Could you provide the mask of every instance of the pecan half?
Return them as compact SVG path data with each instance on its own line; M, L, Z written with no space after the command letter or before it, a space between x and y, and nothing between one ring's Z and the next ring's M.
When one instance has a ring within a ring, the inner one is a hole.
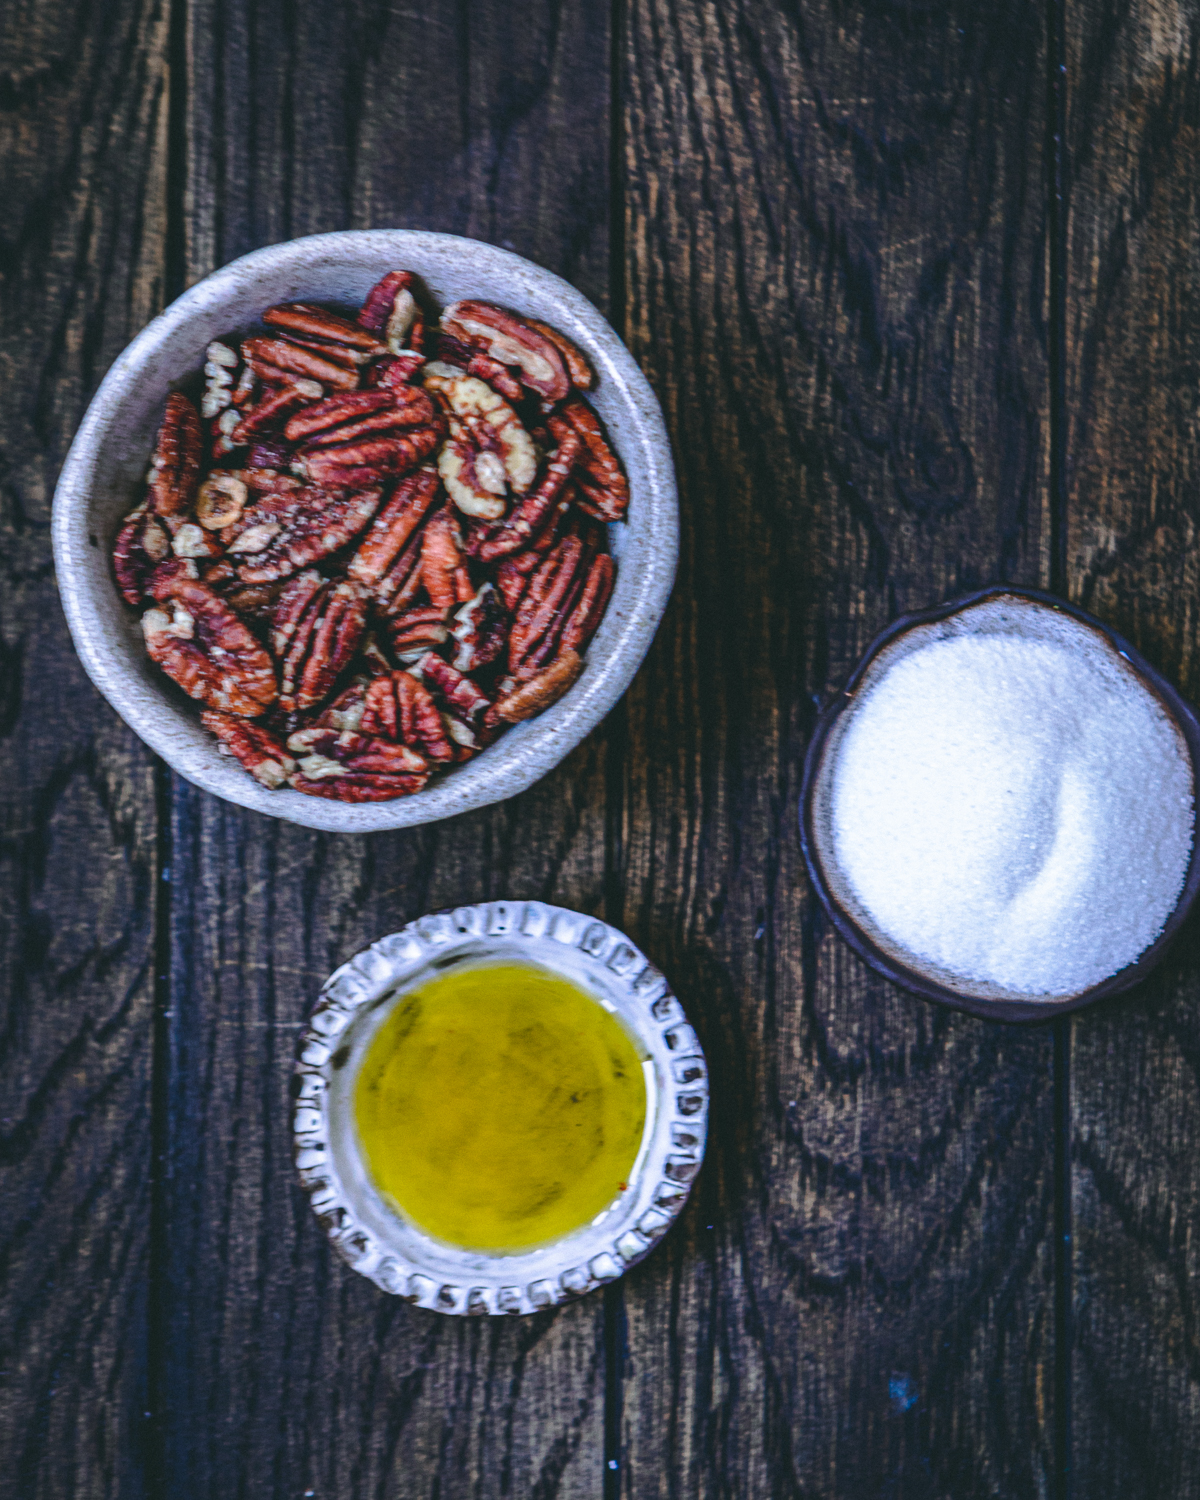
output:
M127 516L114 544L113 559L114 571L121 595L127 604L136 607L142 600L149 579L158 565L170 552L170 540L166 532L150 512L146 504L142 504Z
M481 561L491 561L524 548L548 520L561 495L582 450L582 439L569 430L552 457L537 488L522 500L504 526L480 543L477 554Z
M212 707L245 717L256 717L275 702L279 692L271 659L238 616L210 588L189 578L170 574L151 582L151 593L165 608L148 610L141 622L149 656L187 693Z
M382 491L377 489L341 495L315 488L285 497L297 507L261 551L239 567L239 576L245 583L263 583L286 578L341 549L366 527L377 511ZM231 547L246 549L244 533Z
M359 315L360 327L384 337L391 352L396 356L408 351L423 352L425 337L425 321L413 292L417 280L412 272L398 270L388 273L368 294Z
M495 454L502 466L502 478L517 495L524 495L532 485L537 475L537 455L534 444L513 408L483 381L473 376L429 374L426 366L425 387L441 394L477 454ZM481 476L479 456L475 457L471 476L464 474L466 456L461 447L462 433L451 430L456 443L457 470L438 464L450 496L464 512L495 520L502 512L486 502L495 500L501 475L496 468ZM447 444L444 453L455 445Z
M444 645L450 637L445 618L445 611L434 607L407 609L389 619L392 650L400 661L416 661L437 647Z
M206 351L206 361L204 366L205 388L201 404L200 413L203 419L214 418L231 404L233 398L234 372L240 362L238 354L222 342L212 341Z
M360 544L348 568L349 574L374 589L386 575L428 513L438 494L438 474L431 468L422 468L401 481L393 495L379 512ZM385 597L396 591L394 587Z
M294 467L316 483L356 488L384 477L399 477L415 467L432 453L442 434L441 426L431 426L392 436L369 438L322 448L302 450Z
M418 669L425 683L439 695L447 708L470 723L490 708L491 701L474 682L440 656L430 653L419 662Z
M572 385L580 390L590 390L595 382L594 372L580 349L568 338L558 330L539 320L527 317L523 320L531 328L543 335L559 350Z
M160 428L149 478L150 509L163 518L181 515L190 507L199 479L203 439L199 416L192 402L179 392L168 395L163 423Z
M358 731L361 727L367 691L371 682L365 678L357 678L322 711L316 722L317 726L342 731ZM377 729L370 733L379 733Z
M333 341L363 351L372 356L386 354L387 350L361 323L357 324L312 304L297 302L272 306L263 313L263 323L303 336Z
M195 503L196 520L207 530L221 530L238 523L248 501L248 488L243 479L231 472L213 471L201 485Z
M417 748L432 762L451 762L457 759L456 751L445 731L440 713L425 684L404 670L374 679L367 691L362 714L361 727L363 733L382 737Z
M611 555L601 553L594 558L579 598L565 624L561 636L562 647L582 653L598 627L607 607L615 581L616 566Z
M286 711L307 711L320 703L328 695L356 652L366 627L367 602L365 593L355 583L322 582L317 575L306 574L294 581L278 600L271 630L272 647L281 661L280 706Z
M549 418L547 425L558 442L562 443L572 430L582 440L584 451L577 481L584 498L578 502L585 513L607 522L614 522L623 518L628 508L629 498L628 482L615 455L608 444L598 419L582 399L574 398L564 404L559 413Z
M271 391L256 405L245 410L239 422L230 435L230 440L236 445L245 445L255 436L281 426L293 411L321 400L324 393L323 387L315 380L297 378L293 382Z
M474 591L463 556L461 531L451 510L442 509L432 517L424 528L421 557L422 581L432 604L444 611L473 597Z
M344 442L371 432L390 432L407 428L437 424L437 412L430 398L422 389L409 385L393 388L381 388L344 394L322 402L300 413L288 422L284 435L293 442L307 439L309 448Z
M244 343L243 352L248 361L259 361L263 365L285 373L282 377L285 381L292 375L299 375L336 389L355 389L358 384L358 369L345 366L287 339L269 338L251 338Z
M564 648L551 664L530 680L517 686L497 700L491 712L490 718L510 723L516 723L539 714L564 695L578 679L584 668L583 659L572 649Z
M457 645L451 662L459 672L472 673L491 664L503 653L508 633L508 615L495 588L489 583L484 583L476 594L454 613L451 633Z
M511 312L489 303L467 299L446 307L441 316L441 326L452 336L473 349L482 348L497 362L519 368L521 383L549 401L560 401L569 394L570 383L561 353L553 342Z
M509 670L515 673L561 618L584 556L583 544L578 537L567 537L555 547L533 575L529 587L518 608L509 639Z
M304 794L349 803L383 802L418 792L428 782L427 774L415 776L359 774L345 773L333 779L317 779L297 773L289 779L289 787Z
M405 350L396 356L381 360L372 366L369 382L372 386L394 389L410 383L425 363L424 356L412 350Z
M288 749L302 759L300 765L301 772L312 779L337 776L352 772L381 775L421 775L429 769L425 757L406 745L364 733L315 726L295 732L288 738ZM328 764L312 764L317 759Z
M221 752L235 758L261 784L270 789L277 789L285 784L289 776L295 774L297 767L281 741L264 728L227 713L215 710L205 710L201 716L201 723L217 737Z

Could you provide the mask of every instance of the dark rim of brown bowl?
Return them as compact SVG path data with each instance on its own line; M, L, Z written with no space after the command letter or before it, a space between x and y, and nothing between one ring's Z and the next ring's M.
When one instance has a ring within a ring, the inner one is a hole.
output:
M806 756L801 794L800 831L805 864L824 910L841 937L874 971L906 990L928 1000L987 1019L1009 1022L1041 1022L1124 992L1141 983L1160 962L1183 926L1200 889L1200 860L1197 856L1196 821L1200 806L1200 720L1190 705L1124 638L1090 614L1046 592L1007 585L991 585L929 609L900 616L873 639L845 687L820 713ZM1154 694L1185 739L1191 760L1193 801L1193 842L1181 895L1158 938L1139 958L1110 977L1075 996L1056 1000L987 999L960 993L911 970L882 950L838 902L826 881L817 856L813 825L813 796L827 738L879 653L898 637L915 627L939 622L983 602L1006 597L1039 604L1068 616L1102 636L1129 664L1147 689Z

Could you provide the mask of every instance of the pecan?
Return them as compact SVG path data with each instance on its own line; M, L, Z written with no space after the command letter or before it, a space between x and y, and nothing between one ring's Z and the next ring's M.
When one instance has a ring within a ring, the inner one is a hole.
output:
M611 555L601 553L594 558L577 602L563 627L561 642L563 648L582 653L598 627L607 607L614 584L616 567Z
M375 386L394 389L410 383L425 362L423 355L411 350L407 350L396 356L381 360L374 364L370 373L370 383Z
M359 546L348 569L350 575L372 588L379 584L421 523L435 500L438 488L438 474L426 466L402 480L391 498L379 512Z
M416 776L360 774L344 774L332 779L313 779L298 773L289 779L289 785L295 790L304 794L350 803L381 802L416 793L427 783L427 774Z
M572 431L567 433L548 465L541 481L535 490L524 498L502 528L481 543L477 553L481 561L490 561L523 549L547 521L558 502L572 470L582 450L582 440Z
M211 445L214 456L221 456L232 452L236 446L232 440L232 433L236 428L240 419L238 410L234 405L221 412L210 428Z
M568 537L556 546L533 575L528 589L518 608L509 639L509 668L516 672L525 658L538 646L559 619L577 576L584 552L583 543L576 537Z
M197 520L201 526L208 530L221 530L236 523L240 519L248 499L247 485L237 474L213 470L200 487L196 498L195 511Z
M521 383L549 401L561 401L570 392L570 382L559 350L554 343L511 312L489 303L468 299L457 302L443 311L440 324L450 335L473 349L483 348L496 362L519 368Z
M215 538L208 536L203 528L191 520L176 523L171 543L171 550L177 557L192 559L212 558L220 555L221 549Z
M281 581L272 584L244 585L227 589L222 595L239 616L260 631L270 625L276 604L286 584Z
M445 644L450 635L445 620L445 610L429 607L407 610L392 617L389 622L392 648L397 658L403 661L418 660L434 648Z
M475 683L443 658L431 652L420 661L418 669L425 682L438 693L447 708L470 723L491 707L490 700Z
M527 317L523 320L528 326L548 339L558 350L562 358L572 385L579 390L590 390L595 382L594 373L582 351L568 338L558 330L539 320Z
M150 507L158 516L171 517L182 514L189 508L199 480L203 439L198 413L189 399L176 391L167 398L163 423L160 428L149 478Z
M489 715L492 719L512 723L519 722L539 714L564 695L578 679L584 667L583 659L572 649L564 648L551 664L530 680L515 687L496 702Z
M524 553L514 557L508 557L503 560L496 572L496 586L509 613L515 613L528 585L530 573L541 561L536 553Z
M446 445L442 454L453 453L453 460L444 464L439 457L439 468L452 499L465 513L495 520L503 511L501 481L521 496L532 486L538 469L535 446L512 407L484 382L473 376L429 374L426 366L425 387L440 393L463 432L452 429L453 442ZM502 466L502 472L494 462L489 470L480 469L484 455L494 455ZM468 471L469 448L461 442L465 435L476 454Z
M394 271L389 273L369 292L357 319L362 328L385 337L389 349L395 356L410 351L423 352L425 335L424 318L412 290L416 280L412 272Z
M434 607L446 610L471 598L474 592L463 556L461 531L452 513L447 509L442 509L433 516L424 528L421 557L422 582Z
M463 374L475 351L448 333L443 327L437 331L437 362L446 367L452 374Z
M494 587L489 583L484 583L476 594L454 613L451 633L457 644L452 663L459 672L471 673L491 664L503 653L508 633L508 616Z
M298 378L291 383L273 390L256 405L245 411L230 436L235 445L245 445L253 437L282 425L285 419L299 408L320 400L323 395L323 388L316 380Z
M248 361L243 367L238 381L232 392L231 404L240 409L244 408L253 398L257 381L257 376Z
M483 380L507 400L512 403L519 403L523 398L523 388L506 366L486 355L477 353L470 358L466 366L466 373Z
M300 375L336 389L355 389L358 384L357 369L350 369L290 340L273 338L251 338L242 347L248 362L254 360L269 368L288 373L281 377L286 381L293 375Z
M366 595L356 584L325 582L306 573L283 592L277 604L271 627L272 646L281 661L280 706L286 711L312 709L327 696L359 647L366 625Z
M151 608L143 617L142 626L149 655L185 692L213 707L246 717L256 717L273 704L279 694L270 657L225 602L208 587L185 576L166 574L151 581L151 593L166 609Z
M426 426L437 422L437 412L429 396L416 386L404 385L394 388L380 388L336 396L309 408L291 419L284 432L288 439L294 441L308 439L309 448L342 442L373 431L387 432L408 427Z
M298 302L276 305L263 312L263 322L291 333L340 343L374 356L384 354L388 351L361 323L357 325L318 306Z
M234 382L233 373L240 361L238 354L220 341L212 341L206 351L206 361L204 366L205 388L200 408L201 416L206 419L214 418L232 403Z
M388 570L374 587L373 597L377 604L383 607L388 615L396 616L408 610L422 591L421 553L423 537L419 529L410 538Z
M255 779L268 789L277 789L285 784L288 777L297 771L296 763L286 751L283 744L267 730L228 713L206 709L201 716L202 725L217 736L221 752L236 758Z
M442 432L440 425L416 429L393 436L368 438L324 448L302 450L296 465L307 477L318 483L355 488L387 476L396 477L406 473L427 458L437 445Z
M421 775L429 770L426 758L407 745L354 731L315 726L295 732L288 738L288 749L301 758L300 771L311 779L340 776L350 772L380 775Z
M549 418L548 426L558 442L563 443L572 430L583 442L584 452L577 481L584 497L578 503L586 513L606 522L621 520L625 514L630 500L628 482L615 455L609 446L596 416L582 400L574 398L562 406L559 413Z
M417 748L432 762L452 762L458 757L446 734L439 710L425 685L407 671L395 671L372 682L366 693L361 722L362 733L382 737Z
M295 514L255 557L239 566L239 576L245 583L262 583L284 578L339 550L363 530L377 510L381 494L379 489L332 496L319 488L287 497L298 502ZM238 540L246 551L245 534Z
M357 731L361 728L367 690L371 683L365 678L357 678L323 710L316 722L317 726L342 731ZM376 728L371 733L380 733Z
M113 566L119 589L126 604L137 607L144 595L147 582L157 566L170 552L170 541L166 532L143 503L127 516L118 534L113 551Z
M248 463L246 467L238 472L238 476L254 494L270 493L297 492L305 487L303 481L295 476L279 472L276 468ZM256 444L251 449L248 458L253 458L268 446L263 444ZM284 460L288 455L289 450L281 444Z

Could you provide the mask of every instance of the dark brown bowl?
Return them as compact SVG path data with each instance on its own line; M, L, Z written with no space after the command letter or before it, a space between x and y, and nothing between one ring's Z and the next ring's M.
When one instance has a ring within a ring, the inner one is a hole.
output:
M1125 991L1138 984L1159 964L1185 921L1200 890L1200 871L1194 825L1192 849L1180 898L1155 942L1135 961L1098 984L1070 997L1037 1001L1008 998L990 999L958 992L906 967L878 946L834 896L818 858L813 801L825 749L834 726L882 650L914 627L935 623L989 600L1009 597L1045 606L1078 621L1099 635L1123 657L1146 688L1157 698L1187 744L1192 770L1193 818L1200 809L1200 722L1191 706L1126 640L1091 615L1043 591L994 584L930 609L900 616L873 640L844 689L821 712L806 756L801 797L800 828L803 853L812 883L831 922L850 947L880 975L922 998L982 1017L1009 1022L1043 1021Z

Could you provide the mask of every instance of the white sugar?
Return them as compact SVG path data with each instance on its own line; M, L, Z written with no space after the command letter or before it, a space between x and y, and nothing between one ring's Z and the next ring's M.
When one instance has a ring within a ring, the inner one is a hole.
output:
M877 941L907 964L973 993L1063 996L1078 993L1128 965L1154 941L1174 907L1186 876L1193 833L1192 774L1186 744L1163 708L1118 654L1085 626L1043 607L1005 598L909 633L879 657L830 742L823 863L835 889Z

